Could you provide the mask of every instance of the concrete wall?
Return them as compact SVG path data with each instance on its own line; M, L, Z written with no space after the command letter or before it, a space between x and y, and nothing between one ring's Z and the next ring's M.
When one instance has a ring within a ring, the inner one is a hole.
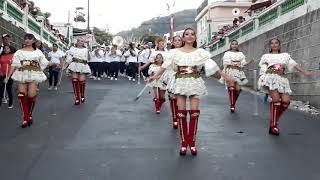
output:
M12 44L15 48L20 49L22 46L23 42L23 38L25 33L23 29L19 28L11 23L5 20L1 17L0 18L0 35L4 34L5 33L11 35L12 39Z
M241 51L247 56L247 59L255 59L256 63L249 66L247 71L247 75L250 80L249 86L252 87L253 83L252 79L253 75L252 70L257 69L257 65L262 55L268 52L269 48L269 40L275 37L279 38L282 42L282 51L287 52L299 63L306 69L313 71L316 75L311 78L306 78L300 73L291 73L287 74L293 91L293 99L305 101L309 101L313 105L320 107L320 55L320 9L310 12L301 17L292 20L275 28L265 32L251 39L244 41L240 44ZM222 59L223 53L219 53L212 58L222 65Z

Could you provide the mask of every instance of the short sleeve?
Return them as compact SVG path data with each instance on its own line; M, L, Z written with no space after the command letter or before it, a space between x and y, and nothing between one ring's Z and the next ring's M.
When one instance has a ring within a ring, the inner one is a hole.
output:
M174 51L172 51L168 52L168 53L164 58L164 59L163 63L161 67L166 69L170 67L171 66L173 66L173 63Z
M15 53L14 54L12 61L12 66L17 68L21 67L21 63L20 60L21 62L20 53L21 53L19 50Z
M241 66L243 67L246 63L246 59L245 55L241 52L240 54L240 58Z
M205 71L205 75L208 77L213 75L218 71L220 70L219 66L217 65L215 61L211 59L207 59L205 62L204 67Z
M259 74L262 75L266 73L264 72L266 72L268 68L268 64L267 60L266 55L263 55L261 58L260 62L259 63L260 70Z
M293 71L295 66L297 65L296 61L293 60L289 54L285 55L287 56L288 61L287 65L289 73L290 72L292 72Z
M40 57L39 62L41 69L44 70L48 65L48 61L43 53L41 51L39 52L38 52Z
M226 66L230 64L231 63L231 59L229 53L230 52L226 52L223 57L223 66Z

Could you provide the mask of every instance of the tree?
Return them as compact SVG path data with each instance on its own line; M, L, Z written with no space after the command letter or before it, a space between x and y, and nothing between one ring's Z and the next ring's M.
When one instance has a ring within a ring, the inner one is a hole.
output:
M148 42L150 42L155 43L155 42L158 38L162 38L160 36L155 34L146 33L141 37L141 41Z
M94 36L98 44L103 45L101 44L110 45L112 42L113 37L112 34L109 33L101 30L96 27L94 27L93 30Z

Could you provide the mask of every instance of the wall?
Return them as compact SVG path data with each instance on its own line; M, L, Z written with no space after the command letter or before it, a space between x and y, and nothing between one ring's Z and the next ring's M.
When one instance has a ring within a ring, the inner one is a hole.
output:
M290 53L293 59L294 59L306 69L308 69L314 72L315 76L311 78L306 78L300 73L290 73L286 75L289 78L291 87L293 91L293 99L305 101L309 101L313 105L320 107L320 64L320 10L319 8L298 18L292 19L286 23L282 24L263 33L260 31L253 32L252 38L247 37L243 37L240 42L241 49L247 57L247 59L255 59L257 63L248 67L249 71L246 72L250 80L249 86L253 86L253 76L252 69L258 69L257 65L261 56L269 51L269 40L276 37L282 41L282 51ZM222 64L223 51L226 51L228 45L222 50L217 50L213 53L214 55L213 59L217 60L218 63ZM258 35L253 34L258 32ZM296 13L300 12L298 11L292 13Z
M23 42L23 38L25 33L23 29L19 28L11 23L5 20L1 17L0 18L0 35L1 35L5 33L11 35L13 43L12 45L15 46L16 49L20 49L22 46Z

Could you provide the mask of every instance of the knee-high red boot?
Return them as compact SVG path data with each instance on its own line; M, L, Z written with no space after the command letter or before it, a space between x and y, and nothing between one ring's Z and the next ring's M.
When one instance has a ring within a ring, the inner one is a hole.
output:
M72 81L75 98L75 101L74 105L79 105L80 103L80 86L79 81L75 78L73 78Z
M21 91L18 95L18 97L20 102L20 106L23 113L23 121L21 125L22 128L24 128L28 126L30 119L29 115L30 115L28 102L28 98L25 93L21 93Z
M272 102L270 103L271 115L270 123L269 134L270 134L278 136L280 135L280 131L278 127L279 114L281 113L281 103L279 102Z
M172 98L169 98L170 104L170 106L172 114L173 128L176 129L178 128L178 124L176 114L176 109L177 111L176 106L176 99Z
M235 102L236 92L235 87L231 86L232 87L228 87L229 98L230 104L230 112L233 112L231 113L235 112Z
M85 95L86 81L79 81L80 95L81 104L82 103L86 102L85 101Z
M154 98L153 100L155 104L156 113L159 114L160 114L161 110L161 100L157 98Z
M36 100L36 96L32 97L28 97L29 114L29 124L30 126L33 122L33 112Z
M198 122L199 117L200 113L200 110L189 110L190 114L189 131L189 142L190 150L192 155L197 155L196 142L196 138Z
M241 88L239 91L235 90L234 104L235 106L236 104L236 103L242 91Z
M179 130L181 139L181 143L180 154L182 156L186 155L187 151L188 141L189 141L188 134L187 117L187 111L185 110L177 110L177 119L179 123Z

